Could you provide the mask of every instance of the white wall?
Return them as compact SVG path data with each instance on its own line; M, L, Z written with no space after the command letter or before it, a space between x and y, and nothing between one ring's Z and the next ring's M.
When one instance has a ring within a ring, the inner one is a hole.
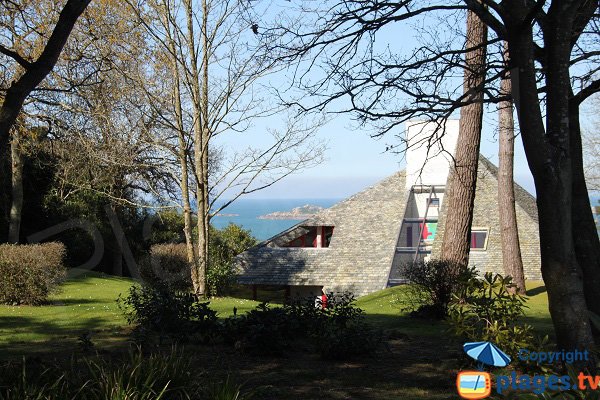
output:
M444 129L440 129L436 132L437 125L433 123L428 123L421 121L409 121L406 126L407 137L406 166L406 186L408 190L414 185L446 185L449 168L454 153L459 130L459 120L448 120L445 125Z

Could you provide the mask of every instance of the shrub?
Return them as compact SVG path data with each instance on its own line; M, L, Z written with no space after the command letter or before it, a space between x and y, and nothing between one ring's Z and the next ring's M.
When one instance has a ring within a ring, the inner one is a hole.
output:
M209 296L221 296L227 293L235 281L235 272L233 267L234 257L257 243L256 239L252 237L251 232L231 223L222 230L216 229L211 226L209 240L209 262L207 270L207 292ZM140 262L140 274L147 284L153 285L159 282L169 285L175 290L189 291L192 287L190 268L188 261L186 244L182 243L169 243L153 245L148 256Z
M405 309L413 310L413 315L431 317L440 319L446 317L448 310L448 306L454 295L460 296L465 289L466 283L477 274L475 269L460 264L445 260L431 260L426 262L408 263L401 267L402 274L408 281L410 285L405 294L406 298L401 301Z
M227 319L222 325L225 341L239 349L254 355L281 355L288 346L293 330L293 326L286 309L278 307L272 309L267 303L261 303L254 309L245 314Z
M146 331L158 333L161 339L166 336L179 340L186 339L191 335L198 335L201 341L205 341L209 338L216 326L217 322L216 312L209 308L209 302L200 302L195 294L174 291L166 285L157 284L153 286L143 286L135 285L131 287L127 297L119 297L117 302L130 324L137 324L139 329Z
M520 348L531 348L535 346L532 326L526 325L520 325L518 321L524 314L526 297L510 292L513 286L511 277L504 277L498 274L486 273L482 279L471 278L468 282L464 296L456 296L449 308L449 320L455 333L471 341L488 341L493 342L515 359Z
M316 307L318 314L322 315L319 323L314 324L314 330L312 334L318 353L325 359L344 359L355 356L368 354L374 351L381 341L381 335L374 331L370 325L364 321L364 311L355 305L355 296L347 291L342 293L328 293L327 298L327 308Z
M207 271L207 288L210 296L221 296L227 293L235 281L235 271L233 267L234 259L236 256L256 244L257 240L252 236L249 230L246 230L235 224L229 224L228 226L220 230L211 227L209 239L209 263Z
M354 296L350 293L329 293L327 308L316 307L313 298L298 299L281 307L272 308L264 302L255 309L242 316L235 316L222 321L221 326L225 341L248 353L264 355L281 355L300 339L307 340L323 358L340 359L372 352L380 342L380 336L364 320L364 312L355 305Z
M158 244L151 247L149 256L143 259L140 263L140 275L145 282L150 285L166 285L174 290L187 291L192 288L191 275L191 268L187 256L187 249L185 244Z
M49 294L56 290L58 286L64 279L66 275L66 270L63 264L66 249L62 243L51 243L27 245L0 245L0 302L7 304L21 304L38 305L46 302Z
M371 327L363 321L359 321L350 323L342 327L336 324L326 324L321 327L316 338L317 349L321 357L325 359L334 359L338 360L345 359L355 356L369 354L376 350L381 341L381 335L373 331Z

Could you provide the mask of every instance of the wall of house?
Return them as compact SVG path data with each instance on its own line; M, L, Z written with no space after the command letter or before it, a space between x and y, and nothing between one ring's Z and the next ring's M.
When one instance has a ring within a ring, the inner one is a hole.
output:
M406 188L409 189L414 185L445 185L446 183L450 163L455 149L459 128L459 120L448 120L445 125L444 132L436 132L436 124L419 121L409 121L406 126L406 138L407 142L406 159ZM435 140L430 140L432 136Z
M496 273L504 274L502 259L501 239L500 235L497 196L497 180L495 175L480 162L475 201L472 227L489 228L487 246L486 250L470 250L469 265L474 266L483 273L488 271ZM516 209L520 243L524 268L525 278L531 280L541 280L541 261L539 245L539 234L537 221L517 202ZM445 216L442 206L442 214L438 223L438 230L432 251L432 257L439 257L444 230Z

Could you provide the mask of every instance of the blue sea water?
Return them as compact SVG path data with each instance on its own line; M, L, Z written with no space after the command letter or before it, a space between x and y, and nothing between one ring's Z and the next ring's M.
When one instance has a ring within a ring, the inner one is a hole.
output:
M266 240L279 233L300 222L299 220L272 220L260 219L257 217L277 211L290 211L291 209L309 204L328 208L341 200L339 199L246 199L242 198L237 200L219 213L225 215L218 215L212 218L211 223L217 228L221 229L232 223L239 225L251 231L254 236L259 240Z
M212 224L219 229L226 227L230 223L240 225L246 229L250 230L255 237L259 240L266 240L300 222L299 220L272 220L258 219L259 216L268 214L277 211L289 211L294 208L306 205L315 205L327 208L342 200L340 199L246 199L242 198L237 200L220 213L226 215L212 217ZM592 206L600 205L600 195L596 194L590 194L590 199ZM600 218L600 214L594 217Z

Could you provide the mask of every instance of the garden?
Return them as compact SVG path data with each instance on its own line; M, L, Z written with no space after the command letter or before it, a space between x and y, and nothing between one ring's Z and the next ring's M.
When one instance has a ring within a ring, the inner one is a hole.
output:
M518 343L514 335L534 345L534 337L541 338L551 332L544 286L540 283L529 283L527 299L507 292L510 281L497 275L466 280L476 287L466 287L476 305L485 302L485 310L497 309L509 318L497 317L496 329L485 329L474 314L451 300L457 289L438 284L457 271L433 264L420 266L422 274L413 276L413 284L394 287L356 299L349 293L330 294L327 308L315 307L314 299L264 303L274 293L260 292L258 301L249 300L248 291L231 288L228 295L202 300L160 281L149 283L78 269L65 270L61 283L47 291L38 288L47 298L32 305L13 303L0 306L0 348L3 374L0 383L0 398L169 399L187 398L216 399L346 398L377 399L403 398L420 399L456 399L455 379L458 370L475 367L462 352L462 342L486 333L482 340ZM433 281L418 281L419 277L431 277L432 268L441 271ZM476 293L491 292L497 295L477 297ZM501 336L514 329L524 329L511 333L507 339ZM435 310L436 304L445 310Z

